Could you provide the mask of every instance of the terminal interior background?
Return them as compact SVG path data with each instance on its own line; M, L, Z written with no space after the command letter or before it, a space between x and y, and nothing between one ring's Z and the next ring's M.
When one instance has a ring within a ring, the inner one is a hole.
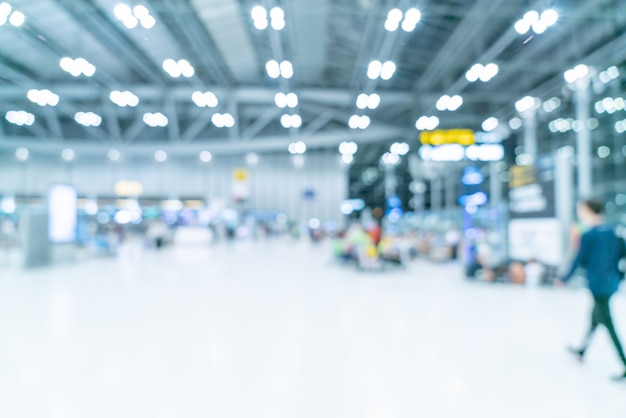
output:
M599 334L584 366L567 357L565 347L581 340L591 305L581 278L564 290L551 285L567 266L575 250L575 201L586 196L606 201L606 218L622 231L626 225L626 3L613 0L140 0L12 0L0 3L0 385L1 417L194 417L199 416L336 417L516 417L520 416L623 417L626 406L625 388L606 379L620 367L606 334ZM626 336L626 298L621 291L612 303L618 330Z

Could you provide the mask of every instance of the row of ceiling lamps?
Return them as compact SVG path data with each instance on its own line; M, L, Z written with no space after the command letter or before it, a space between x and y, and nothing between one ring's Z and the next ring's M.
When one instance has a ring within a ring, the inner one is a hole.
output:
M548 123L548 127L550 131L554 133L558 132L563 133L570 131L580 132L586 127L590 130L598 129L599 123L598 119L594 118L590 118L585 122L579 120L575 120L571 118L565 119L559 118Z
M357 144L353 142L342 142L338 148L343 157L342 162L348 164L352 163L353 157L357 150ZM302 141L298 141L288 145L288 152L292 155L301 156L306 153L307 148L306 144ZM27 161L30 157L30 153L27 147L18 147L15 152L16 159L23 162ZM61 151L61 158L66 161L70 162L76 160L76 152L70 148L66 148ZM118 149L109 149L107 152L107 157L110 161L117 162L121 160L122 154ZM248 164L253 166L258 164L260 157L255 153L251 152L244 155ZM165 162L168 158L167 152L163 150L158 150L152 155L156 162ZM212 161L213 157L210 151L205 150L200 152L198 156L200 161L206 163ZM404 144L407 148L408 153L408 145Z
M129 29L134 29L139 24L146 29L151 29L156 24L156 20L150 13L147 7L141 5L137 5L131 9L131 7L126 4L120 3L114 7L114 15Z
M515 102L515 107L518 113L522 114L533 109L537 109L542 106L545 113L550 113L561 106L561 101L558 97L554 97L542 103L540 99L531 96L527 96ZM554 133L558 132L579 131L586 127L593 130L599 127L599 122L596 118L591 118L585 123L571 119L564 119L560 118L549 123L549 130ZM564 72L564 78L566 82L571 84L575 83L579 80L584 80L597 74L595 68L580 64ZM600 101L596 102L594 107L597 113L601 113L606 112L611 114L619 110L626 110L626 101L622 98L613 98L607 97ZM613 80L618 79L620 75L619 69L614 65L598 73L598 78L602 83L606 84ZM497 129L499 123L496 118L490 117L483 122L482 127L486 132ZM520 118L514 117L509 122L509 128L516 130L522 127L522 122ZM622 126L618 122L615 127L617 133L623 133Z
M515 30L521 34L525 34L531 29L537 34L543 33L547 28L552 26L557 23L559 16L557 12L553 9L547 9L540 14L538 11L532 10L524 14L523 18L517 21L514 26ZM480 63L476 63L465 74L467 80L472 83L479 81L488 82L498 74L499 68L497 64L493 63L489 63L484 65ZM438 105L437 108L441 110Z
M421 12L415 8L408 9L405 13L396 7L388 12L387 18L384 26L387 31L394 32L400 27L405 31L410 32L414 30L421 19ZM367 77L372 80L380 79L385 80L390 80L396 72L397 67L395 63L389 60L384 62L378 60L374 60L369 63L367 71ZM380 104L380 96L375 93L370 94L362 93L357 96L356 103L357 108L361 110L370 109L376 109ZM349 127L353 129L365 129L369 126L371 121L368 115L354 115L351 116L348 122ZM344 159L351 159L347 157Z
M22 26L25 21L25 17L23 13L14 9L9 3L2 2L4 3L0 3L0 26L4 26L7 22L13 26L18 27Z
M626 110L626 101L621 97L615 98L607 97L602 100L595 103L595 109L597 113L603 113L605 112L609 114L613 114L617 111L622 111Z
M251 15L255 27L260 30L264 30L268 28L268 13L266 9L262 6L255 6L251 11ZM280 30L284 29L285 25L285 14L283 10L279 7L274 7L269 11L269 15L271 22L271 27L275 30Z

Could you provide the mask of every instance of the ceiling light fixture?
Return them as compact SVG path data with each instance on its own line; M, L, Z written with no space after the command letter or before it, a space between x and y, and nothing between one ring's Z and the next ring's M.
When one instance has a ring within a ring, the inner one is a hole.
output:
M439 118L436 116L421 116L416 122L415 126L418 130L422 131L427 130L427 131L434 130L437 128L440 122Z
M22 26L25 22L25 15L21 12L13 9L13 7L9 3L3 2L0 5L0 26L4 25L8 22L13 26L18 27Z
M151 127L164 127L168 125L168 118L160 112L154 113L144 113L143 120L145 124Z
M280 121L281 125L285 128L297 128L301 127L302 123L302 120L300 115L296 114L291 115L289 114L285 114L281 116Z
M291 62L286 60L279 63L275 60L271 60L266 63L266 68L267 74L270 78L275 79L281 76L286 79L290 79L294 75L293 66Z
M147 7L143 5L137 5L131 9L131 7L123 3L119 3L114 8L114 15L129 29L134 29L139 24L146 29L151 29L156 24L156 20L150 13Z
M178 78L182 76L186 78L190 78L194 76L195 72L194 68L187 60L183 59L176 61L172 59L167 59L163 61L162 67L166 73L167 73L173 78Z
M369 116L365 115L360 116L358 115L352 115L349 120L348 124L351 129L359 129L363 130L368 128L371 122L371 120Z
M391 32L396 31L400 26L405 32L410 32L414 30L421 19L421 13L419 9L411 8L404 13L399 9L395 8L390 10L387 16L385 23L385 29Z
M232 128L235 124L235 120L233 116L229 113L225 113L221 114L220 113L216 113L211 116L211 121L216 127L221 128Z
M379 106L381 99L379 95L375 93L369 95L362 93L357 97L356 104L357 108L362 110L367 108L368 109L375 109Z
M295 93L291 92L287 94L280 92L275 95L274 101L277 107L282 108L288 107L290 108L294 108L298 106L298 97Z
M59 96L46 89L40 90L32 89L27 92L27 96L28 100L41 106L56 106L59 102Z
M116 91L111 92L109 96L110 100L115 104L120 107L127 107L125 106L134 107L139 104L139 99L136 95L129 91Z
M396 70L396 64L391 61L387 61L383 63L377 60L369 62L367 74L368 78L373 80L379 78L379 77L384 80L388 80L392 78Z
M550 27L557 23L559 16L555 9L548 9L540 14L534 10L528 11L523 17L523 18L517 21L514 26L515 30L520 34L527 34L531 29L537 34L542 34Z
M8 111L5 116L6 120L10 123L20 126L30 126L34 123L35 119L35 115L25 111L21 110L19 111Z
M297 142L289 144L288 149L289 153L293 155L301 155L305 153L307 148L305 143L302 141L297 141Z
M81 125L87 127L95 127L100 126L102 121L102 117L92 112L77 112L74 117L75 121Z
M470 82L475 82L479 80L483 82L487 82L497 75L499 71L498 65L494 63L490 63L485 65L478 63L472 66L466 73L466 79Z
M463 98L458 95L450 96L444 95L440 97L436 103L437 110L444 111L446 110L451 111L456 111L463 103Z
M60 67L66 72L70 74L74 77L79 77L80 75L84 75L87 77L91 77L95 74L96 68L93 64L89 63L86 59L82 58L78 58L74 59L67 57L65 57L60 60Z
M217 96L213 92L209 91L203 92L199 91L195 91L192 95L192 100L196 106L201 107L205 107L214 108L218 106L219 102Z

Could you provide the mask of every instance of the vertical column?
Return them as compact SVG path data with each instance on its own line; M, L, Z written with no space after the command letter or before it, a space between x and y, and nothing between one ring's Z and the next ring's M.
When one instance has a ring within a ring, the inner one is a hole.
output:
M489 193L490 207L493 209L497 209L502 201L502 184L500 180L500 174L498 168L498 162L489 162L489 169L490 173L489 178Z
M525 155L526 154L532 158L533 164L537 157L537 127L536 108L534 107L525 111L521 114L523 122L523 138L524 142L523 146Z
M384 181L385 191L385 195L386 199L388 199L396 194L396 188L397 184L395 176L395 169L393 165L385 165L385 177Z
M569 249L569 227L574 223L574 189L573 168L572 161L573 151L572 147L567 146L561 148L555 152L555 206L557 218L561 221L562 229L562 248Z
M578 161L577 171L578 177L578 193L579 197L588 197L593 193L592 178L592 145L591 132L588 127L587 122L590 117L591 96L588 77L581 77L574 84L576 115L576 119L579 123L581 128L576 134L576 141Z
M456 172L454 169L453 163L448 163L449 165L445 171L445 204L447 215L450 219L452 219L455 207L455 200L456 192L455 188L456 184L455 178Z
M430 189L431 197L431 210L436 213L440 212L442 208L441 194L442 186L442 180L441 176L433 176L431 180L431 191Z

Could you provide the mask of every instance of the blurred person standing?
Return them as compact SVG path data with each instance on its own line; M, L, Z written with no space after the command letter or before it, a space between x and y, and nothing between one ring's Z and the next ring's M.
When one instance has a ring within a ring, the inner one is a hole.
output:
M590 328L582 344L579 348L568 349L582 361L586 351L597 328L601 324L605 326L624 366L623 374L616 376L615 380L626 380L626 357L614 325L610 309L610 299L617 292L623 275L619 269L620 260L625 256L624 240L616 235L613 228L604 221L603 215L604 203L594 199L580 201L577 207L578 218L589 228L582 234L578 252L568 273L564 276L562 281L557 280L555 284L560 285L570 280L579 267L585 269L589 288L594 300Z

